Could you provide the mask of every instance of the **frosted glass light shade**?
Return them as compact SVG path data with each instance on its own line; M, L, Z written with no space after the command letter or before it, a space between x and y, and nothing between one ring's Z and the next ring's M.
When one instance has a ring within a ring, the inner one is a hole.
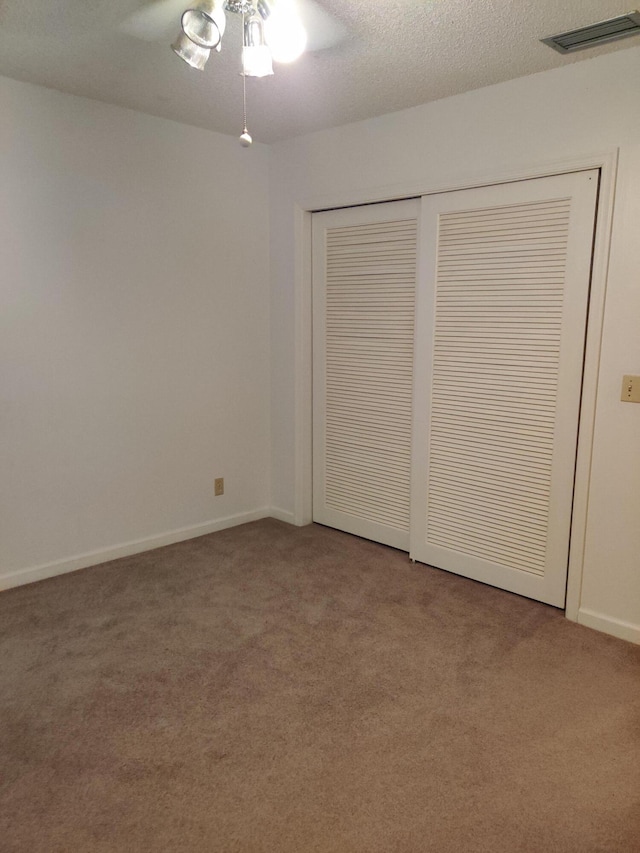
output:
M198 46L211 49L219 46L225 30L226 20L223 8L219 0L206 0L193 8L186 10L182 16L182 27L184 34Z
M265 41L263 21L259 14L255 13L245 19L243 35L242 72L245 76L261 77L273 74L271 52Z
M210 50L197 45L182 32L171 46L174 52L189 65L198 70L203 70L210 55Z
M255 46L247 46L243 47L242 58L242 72L245 76L256 77L263 77L273 74L272 60L269 48L265 45L259 45Z

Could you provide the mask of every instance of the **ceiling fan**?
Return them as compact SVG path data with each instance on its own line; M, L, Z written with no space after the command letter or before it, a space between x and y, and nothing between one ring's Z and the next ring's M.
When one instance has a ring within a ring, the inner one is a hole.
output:
M163 41L171 37L181 20L183 13L191 7L197 7L199 3L186 0L157 0L146 4L125 19L120 26L120 30L127 34L146 41ZM315 0L293 0L293 5L307 33L307 51L317 51L332 47L340 43L347 37L348 31L344 24L328 12ZM239 11L244 5L245 9L270 6L271 10L277 8L278 0L258 4L249 0L249 2L220 3L221 6L229 6L228 11Z
M148 41L164 41L180 22L181 31L171 46L175 53L194 69L203 70L213 50L220 52L228 13L242 18L242 48L240 73L243 78L243 109L244 122L240 142L245 147L252 145L252 139L247 130L245 77L264 77L273 73L272 61L287 63L297 59L304 50L317 51L337 45L347 37L347 29L343 24L327 12L314 0L190 0L157 0L144 6L124 20L119 29L127 34Z

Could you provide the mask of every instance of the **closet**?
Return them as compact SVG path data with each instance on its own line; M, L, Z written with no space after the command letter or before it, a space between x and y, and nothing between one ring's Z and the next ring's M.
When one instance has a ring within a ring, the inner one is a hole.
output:
M413 559L559 606L564 605L598 172L594 170L427 196L418 199L322 212L313 215L313 340L314 520L409 552Z

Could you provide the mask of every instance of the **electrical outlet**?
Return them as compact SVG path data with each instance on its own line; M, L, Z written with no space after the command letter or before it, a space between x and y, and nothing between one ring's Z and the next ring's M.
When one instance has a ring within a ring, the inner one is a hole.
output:
M623 378L622 390L621 395L621 400L625 402L631 402L640 403L640 376L636 375L625 375Z
M220 496L224 494L224 477L214 479L214 496Z

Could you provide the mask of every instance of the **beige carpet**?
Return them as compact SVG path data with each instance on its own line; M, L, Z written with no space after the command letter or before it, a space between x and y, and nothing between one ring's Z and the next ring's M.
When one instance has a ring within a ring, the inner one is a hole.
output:
M318 526L298 529L269 519L0 594L0 851L38 853L109 851L297 851L480 853L638 853L640 846L640 648L569 623L559 611L449 574L410 563L402 553Z

